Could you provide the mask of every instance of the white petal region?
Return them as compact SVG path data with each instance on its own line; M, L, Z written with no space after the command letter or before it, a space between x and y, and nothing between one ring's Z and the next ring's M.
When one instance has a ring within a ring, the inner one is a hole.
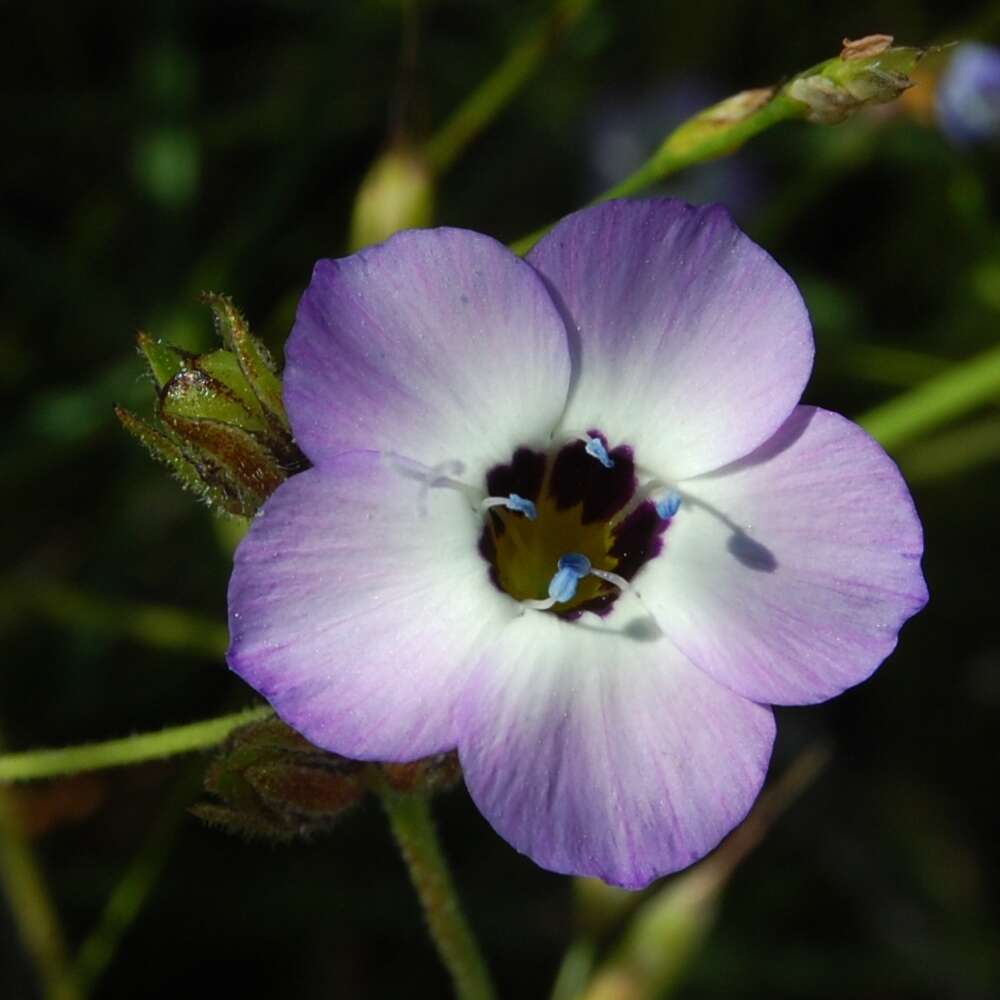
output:
M285 399L295 437L306 455L317 465L346 450L371 449L397 453L430 466L461 459L467 482L480 484L488 467L508 459L516 444L545 445L565 405L570 366L565 325L536 271L493 239L470 231L444 228L401 232L380 245L341 260L320 260L301 302L286 352Z
M267 503L238 549L229 595L232 668L271 702L281 717L317 745L355 759L410 760L455 747L457 740L452 718L453 703L472 664L518 607L490 584L486 565L477 549L480 520L463 494L444 488L427 492L375 452L354 452L329 460L322 470L315 468L290 478Z
M900 626L926 603L927 593L920 565L923 547L921 526L902 477L882 448L858 426L835 413L800 406L777 434L749 457L721 471L680 484L685 504L670 525L664 553L646 566L636 585L663 629L699 668L737 693L769 704L802 704L822 701L867 678L895 647Z
M682 868L706 854L746 815L763 782L775 734L772 711L735 695L696 669L650 624L647 612L625 596L607 621L590 614L571 624L544 613L529 612L508 627L483 658L458 707L459 751L468 790L479 808L500 835L540 865L553 871L594 876L623 887L640 888L659 876Z
M546 278L567 317L576 368L563 428L571 435L599 426L613 444L629 442L641 462L672 481L710 471L745 455L772 435L798 402L811 370L814 344L806 308L793 281L768 254L742 233L720 205L697 209L673 199L609 202L568 216L526 258Z

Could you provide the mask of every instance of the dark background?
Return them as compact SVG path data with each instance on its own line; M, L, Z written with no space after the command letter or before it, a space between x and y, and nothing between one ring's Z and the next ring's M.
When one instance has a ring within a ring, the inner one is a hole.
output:
M221 659L150 646L123 633L123 616L71 604L52 584L88 598L166 603L224 622L229 557L219 520L178 488L115 423L112 400L149 414L152 394L131 339L139 327L193 349L212 346L210 316L193 298L202 288L229 292L278 353L315 258L343 254L353 196L399 108L401 4L384 0L4 4L0 20L1 386L10 399L2 443L4 545L0 727L7 748L71 744L205 718L252 702ZM954 447L924 441L898 451L925 521L930 607L903 630L900 648L872 680L825 706L780 711L775 775L817 735L831 741L834 761L733 877L709 942L692 963L678 996L985 998L999 995L997 724L1000 713L1000 616L996 615L997 461L963 461L960 435ZM931 123L903 110L829 129L797 123L776 128L720 166L694 169L670 188L696 200L722 200L799 282L814 316L819 358L806 400L856 416L942 367L994 345L1000 324L1000 241L997 152L954 148ZM578 206L630 167L629 146L648 152L671 122L735 90L776 81L838 52L841 39L884 30L913 45L973 36L1000 41L999 5L886 2L827 5L627 2L597 4L440 185L437 219L512 240ZM218 976L230 995L250 998L446 996L448 988L376 803L368 803L327 836L304 846L270 847L209 830L185 814L169 841L163 873L96 992L103 997L175 998ZM191 758L29 788L20 801L72 946L82 941L128 862L176 798ZM540 871L494 835L458 788L436 804L462 893L506 997L544 997L572 931L570 880ZM417 135L440 124L547 5L486 0L441 0L423 7L409 122ZM35 997L35 980L6 909L0 904L0 995L7 1000Z

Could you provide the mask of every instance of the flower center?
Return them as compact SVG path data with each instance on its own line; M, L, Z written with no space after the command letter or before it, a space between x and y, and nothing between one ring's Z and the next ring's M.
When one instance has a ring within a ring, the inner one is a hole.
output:
M524 604L574 620L586 610L605 614L641 567L663 549L663 534L680 505L680 496L650 482L641 488L631 447L621 445L609 450L605 436L596 430L548 455L525 448L517 448L508 464L496 466L487 473L483 531L479 549L488 563L491 579L498 588Z

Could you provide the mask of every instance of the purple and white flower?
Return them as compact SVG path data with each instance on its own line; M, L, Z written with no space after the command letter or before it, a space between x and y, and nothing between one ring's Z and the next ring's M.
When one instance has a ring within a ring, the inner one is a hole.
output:
M820 702L867 678L894 648L901 625L927 601L920 567L923 532L896 466L864 431L838 414L797 404L810 372L814 348L806 309L792 279L719 208L655 200L607 203L566 217L523 261L488 236L458 229L408 231L343 260L318 262L288 343L284 396L297 442L315 466L277 489L238 550L230 591L231 666L312 742L348 757L403 762L457 747L471 797L501 836L546 868L635 888L701 858L746 815L764 780L774 737L772 705Z

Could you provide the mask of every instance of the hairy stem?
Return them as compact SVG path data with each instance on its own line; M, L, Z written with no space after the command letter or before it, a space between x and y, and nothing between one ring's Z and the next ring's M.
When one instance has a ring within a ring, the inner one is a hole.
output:
M267 705L199 722L103 742L56 749L30 751L0 756L0 783L32 780L130 764L201 750L220 743L236 728L271 715L273 710Z
M424 911L430 933L442 960L453 980L456 994L461 1000L493 1000L495 994L481 953L462 912L455 888L437 837L427 797L417 794L402 794L384 788L380 794L396 839Z

